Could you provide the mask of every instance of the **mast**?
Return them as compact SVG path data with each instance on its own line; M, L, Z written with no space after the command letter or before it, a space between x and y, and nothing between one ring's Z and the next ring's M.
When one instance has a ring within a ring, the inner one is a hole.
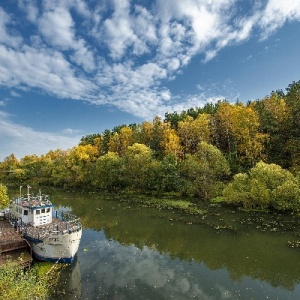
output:
M27 192L28 202L30 199L30 192L31 186L27 185Z

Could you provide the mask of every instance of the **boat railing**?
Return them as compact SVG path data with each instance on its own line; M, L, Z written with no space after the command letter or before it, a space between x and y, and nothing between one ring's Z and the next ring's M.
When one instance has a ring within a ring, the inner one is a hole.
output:
M51 196L43 194L39 195L31 195L27 194L29 195L22 195L18 197L14 197L13 200L14 203L17 204L24 202L33 201L38 201L51 204L50 197Z
M60 222L36 226L32 226L32 224L25 223L21 221L21 219L15 217L10 214L9 213L8 218L10 222L19 233L25 235L31 239L38 241L40 241L44 238L50 236L56 236L63 235L74 232L79 231L82 227L80 220L73 215L70 219L69 216L65 216L64 221L61 220Z

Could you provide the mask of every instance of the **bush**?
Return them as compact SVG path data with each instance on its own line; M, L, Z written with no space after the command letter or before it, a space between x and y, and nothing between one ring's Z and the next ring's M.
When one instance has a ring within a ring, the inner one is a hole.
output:
M223 191L224 202L227 202L242 206L247 209L259 208L263 209L272 208L279 210L287 210L300 211L300 191L298 179L293 176L293 174L277 165L260 162L250 170L249 174L241 173L235 175L233 180Z
M58 279L58 275L59 271L64 265L62 264L56 265L45 263L41 263L26 271L24 271L24 267L12 261L8 261L5 265L0 268L0 299L20 300L35 299L41 299L39 300L48 299L50 292L51 288L55 285Z

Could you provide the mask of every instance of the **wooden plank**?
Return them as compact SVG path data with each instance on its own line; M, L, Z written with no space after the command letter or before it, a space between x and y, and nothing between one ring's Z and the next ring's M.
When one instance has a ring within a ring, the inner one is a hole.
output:
M11 251L19 249L23 249L27 247L27 243L20 233L18 233L7 220L1 220L0 223L0 253Z
M14 262L25 267L29 267L32 262L32 258L28 252L27 249L28 244L21 234L18 233L9 222L8 220L0 220L0 268L9 260Z

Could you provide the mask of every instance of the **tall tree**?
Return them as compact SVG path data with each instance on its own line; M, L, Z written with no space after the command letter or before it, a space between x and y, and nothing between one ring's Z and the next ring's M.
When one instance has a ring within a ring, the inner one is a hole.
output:
M164 156L164 139L165 133L170 127L170 123L163 122L161 118L159 117L155 117L153 121L152 132L151 134L150 147L154 152L155 156L160 158Z
M199 143L199 131L194 125L194 120L193 118L189 116L184 121L180 121L178 124L178 133L183 150L184 157L187 154L193 154L196 152L198 143Z
M287 87L287 93L285 98L287 106L288 112L288 119L287 126L289 133L289 138L286 144L286 149L289 154L290 158L290 163L289 167L296 171L300 171L300 81L294 82Z
M212 135L211 120L211 115L203 113L198 115L195 119L189 116L185 120L178 123L178 135L179 135L182 147L183 147L184 155L188 153L193 155L197 150L198 144L201 142L205 142L210 143Z
M108 144L110 153L111 152L115 152L118 153L120 157L124 156L126 152L127 147L131 145L132 145L132 129L127 126L125 126L121 128L119 132L115 132L111 138Z
M182 148L180 144L180 140L177 134L176 130L169 128L164 131L164 135L162 143L163 145L164 151L164 155L172 154L176 159L180 159L182 156Z
M148 147L152 146L151 145L151 142L153 134L153 123L151 123L146 121L141 124L140 132L139 137L140 135L138 143L146 145Z
M269 136L260 132L258 127L260 126L258 113L254 109L249 106L246 107L242 104L231 105L225 101L219 104L218 109L215 115L217 127L217 136L218 140L217 143L220 148L227 156L232 168L238 170L240 167L247 168L254 166L256 162L263 158L264 146L264 142Z
M259 116L260 126L260 132L267 134L269 138L265 140L265 145L267 157L268 162L278 164L284 166L286 165L286 160L287 160L285 147L286 145L286 141L289 135L286 124L288 115L285 99L282 97L282 93L274 92L270 96L258 101L252 102L249 106L254 108L254 110L258 112Z

